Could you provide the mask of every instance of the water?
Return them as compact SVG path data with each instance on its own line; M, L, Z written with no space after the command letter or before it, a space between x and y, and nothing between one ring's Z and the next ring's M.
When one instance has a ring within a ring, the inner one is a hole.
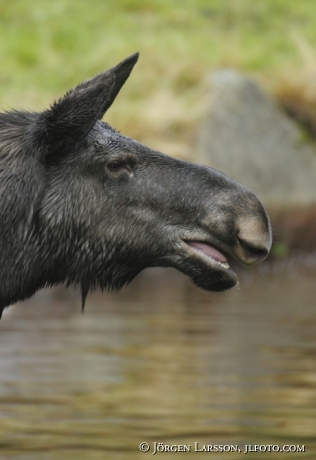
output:
M316 266L314 258L304 259L297 257L283 263L267 264L240 272L240 288L222 294L206 293L195 287L183 276L172 270L153 269L145 272L120 293L107 294L95 293L88 298L85 315L80 314L80 299L77 293L60 290L39 292L37 296L6 311L0 325L0 459L125 459L174 458L174 452L157 453L154 458L155 443L162 443L165 451L170 446L178 450L176 458L249 459L316 459ZM250 452L246 455L232 452L201 452L203 445L237 446L243 454L246 445L305 446L305 453ZM148 442L151 450L143 454L138 447L141 442Z

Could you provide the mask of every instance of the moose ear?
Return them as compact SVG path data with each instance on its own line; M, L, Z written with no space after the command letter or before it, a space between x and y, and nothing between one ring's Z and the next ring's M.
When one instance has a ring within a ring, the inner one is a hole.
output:
M50 109L45 111L40 114L36 124L35 131L36 141L46 147L50 152L79 143L85 139L97 120L100 120L111 105L130 74L138 59L139 53L135 53L114 67L100 74L95 77L80 84L55 103Z

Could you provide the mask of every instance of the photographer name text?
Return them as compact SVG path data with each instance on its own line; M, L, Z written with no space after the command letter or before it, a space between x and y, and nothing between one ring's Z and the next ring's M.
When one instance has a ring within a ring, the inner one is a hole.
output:
M148 452L152 450L151 454L154 455L161 453L193 452L208 453L234 452L246 454L260 452L281 452L286 453L305 452L305 445L298 445L290 444L281 446L274 444L261 445L251 444L245 444L242 449L239 445L225 444L203 444L195 441L194 445L188 444L165 444L161 442L153 442L152 446L146 442L142 442L139 446L139 450L143 452Z

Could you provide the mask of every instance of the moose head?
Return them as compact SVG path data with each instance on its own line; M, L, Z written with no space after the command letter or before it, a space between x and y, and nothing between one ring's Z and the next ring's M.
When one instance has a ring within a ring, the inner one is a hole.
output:
M0 245L0 313L8 305L33 295L39 288L62 283L81 286L83 303L90 289L98 287L116 289L131 281L141 270L152 266L174 267L190 277L196 285L207 290L222 291L236 285L237 277L228 264L229 256L246 265L258 263L266 257L271 245L271 232L268 217L261 203L253 193L225 175L211 168L178 160L151 149L116 131L101 119L116 97L138 59L138 52L111 69L79 85L42 113L15 111L0 114L0 185L1 191L0 210L1 226Z

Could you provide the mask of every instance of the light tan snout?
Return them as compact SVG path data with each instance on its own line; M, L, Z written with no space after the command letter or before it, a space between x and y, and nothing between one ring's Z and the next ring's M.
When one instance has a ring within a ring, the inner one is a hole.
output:
M268 218L262 220L262 217L249 216L240 218L237 223L237 245L234 253L241 263L248 265L252 265L260 262L266 258L271 248L272 242L272 234L270 224Z

